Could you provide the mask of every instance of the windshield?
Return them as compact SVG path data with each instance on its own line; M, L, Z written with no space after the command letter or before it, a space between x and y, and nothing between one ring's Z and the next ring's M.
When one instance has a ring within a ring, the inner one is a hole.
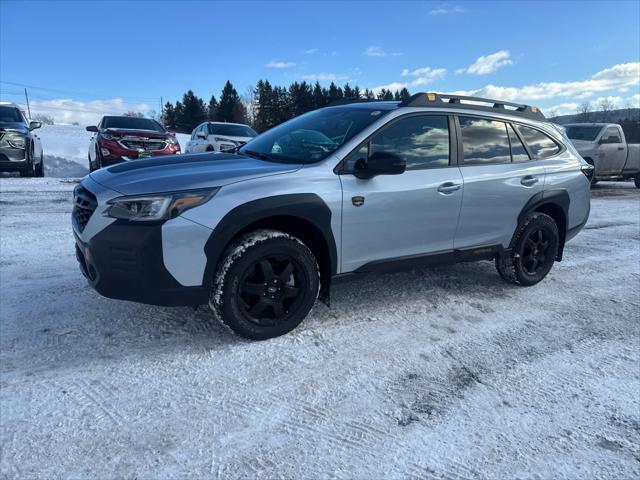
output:
M566 126L566 134L569 139L576 140L594 141L599 133L603 127L601 126Z
M217 124L209 124L209 130L211 134L224 135L228 136L241 137L254 137L258 135L254 130L247 126L243 125Z
M18 109L14 107L0 106L0 123L24 123L23 117Z
M142 130L147 130L160 132L164 132L164 128L159 124L153 120L145 118L131 117L107 117L109 116L103 118L102 124L102 128L106 129L109 128L123 129Z
M267 160L296 163L312 163L320 161L328 156L344 143L383 115L387 111L368 108L347 108L343 107L333 108L329 107L304 114L270 130L262 134L240 149L240 153L251 155L262 155Z

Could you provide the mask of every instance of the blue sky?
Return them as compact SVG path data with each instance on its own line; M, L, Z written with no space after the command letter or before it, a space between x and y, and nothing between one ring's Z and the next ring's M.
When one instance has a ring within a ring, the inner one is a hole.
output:
M168 1L120 2L26 2L0 0L0 99L22 101L22 85L28 85L34 106L64 119L96 117L98 111L117 114L121 109L158 110L160 97L175 102L189 88L205 99L218 94L228 78L241 94L261 77L279 85L301 80L358 84L361 88L398 87L406 85L412 93L418 91L466 92L532 103L562 113L572 111L579 102L610 97L619 106L640 104L640 1L523 2L172 2Z

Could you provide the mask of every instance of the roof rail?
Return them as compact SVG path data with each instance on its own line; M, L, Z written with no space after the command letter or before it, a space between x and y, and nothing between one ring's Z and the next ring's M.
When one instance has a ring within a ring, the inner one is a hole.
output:
M371 99L365 98L349 97L351 98L344 98L336 100L327 105L329 107L359 103L382 102L388 102L394 100Z
M489 99L480 97L466 96L449 94L427 93L420 92L413 95L405 101L401 102L400 107L423 107L446 106L449 108L460 108L503 113L538 120L546 120L545 116L537 107L528 105ZM474 102L472 103L461 103L463 102Z

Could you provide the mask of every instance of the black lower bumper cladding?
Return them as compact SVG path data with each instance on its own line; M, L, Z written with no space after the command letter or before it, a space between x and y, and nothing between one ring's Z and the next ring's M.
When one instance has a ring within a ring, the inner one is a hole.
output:
M203 287L187 287L180 285L166 269L163 262L161 232L161 222L137 225L123 220L117 220L96 235L88 242L83 242L76 234L76 255L81 270L91 286L99 293L105 297L163 306L199 305L208 303L208 289Z

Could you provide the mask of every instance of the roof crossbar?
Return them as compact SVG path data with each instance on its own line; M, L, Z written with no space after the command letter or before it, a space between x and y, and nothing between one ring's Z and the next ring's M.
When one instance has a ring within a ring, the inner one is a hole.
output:
M406 100L400 103L399 107L424 107L445 106L466 109L507 113L517 116L538 120L545 120L546 118L542 112L536 107L523 104L489 99L480 97L466 96L449 94L427 93L421 92L413 95Z

